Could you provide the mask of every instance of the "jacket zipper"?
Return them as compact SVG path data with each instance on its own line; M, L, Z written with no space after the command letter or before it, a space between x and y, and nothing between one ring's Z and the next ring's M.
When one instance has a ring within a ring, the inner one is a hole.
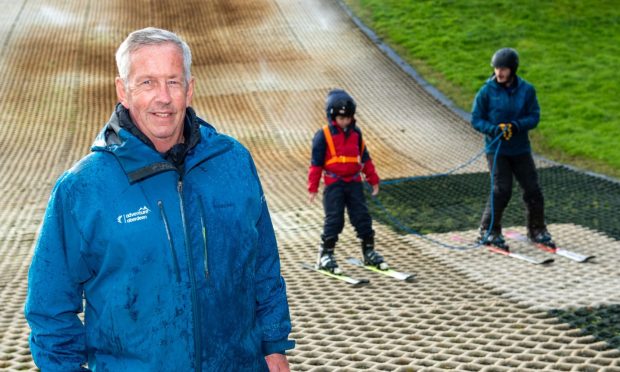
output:
M158 201L158 204L166 232L167 237L171 251L173 262L174 269L177 283L181 282L180 274L180 270L177 256L172 239L170 229L166 215L164 210L162 201Z
M204 261L204 266L205 278L208 279L209 277L208 259L207 240L206 218L205 217L204 208L201 196L198 196L201 216L202 234L203 239Z
M189 236L187 228L187 224L183 199L183 183L182 179L179 179L177 186L182 224L184 233L186 254L188 259L188 270L190 279L192 304L194 327L195 366L195 372L202 372L202 366L201 355L202 351L201 340L201 333L202 328L200 318L196 287L195 273L193 265L193 257L190 245Z

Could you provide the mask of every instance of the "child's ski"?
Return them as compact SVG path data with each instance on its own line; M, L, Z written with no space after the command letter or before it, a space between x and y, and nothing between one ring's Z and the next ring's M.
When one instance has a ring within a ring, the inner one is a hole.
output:
M412 282L415 278L415 274L408 273L396 271L392 269L384 270L379 269L375 266L365 265L360 259L349 257L345 260L348 262L359 267L362 267L368 270L378 273L400 280L408 282Z
M335 274L327 270L319 269L314 265L309 264L302 261L301 265L305 268L311 270L316 271L330 277L341 280L347 283L352 285L354 287L358 287L367 285L371 282L368 279L356 278L351 277L345 274Z
M517 253L511 252L492 245L486 245L489 251L500 254L510 257L518 259L534 264L548 264L554 262L554 258L548 258L540 260L535 258Z
M539 243L532 242L525 236L515 231L507 231L506 234L507 237L518 241L527 242L533 245L538 248L547 252L556 254L578 262L586 262L591 259L595 257L594 255L585 255L557 247L552 247Z

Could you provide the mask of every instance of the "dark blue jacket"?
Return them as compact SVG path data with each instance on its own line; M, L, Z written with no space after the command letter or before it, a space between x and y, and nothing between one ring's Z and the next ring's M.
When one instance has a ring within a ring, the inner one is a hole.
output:
M288 306L275 237L267 206L254 164L248 151L234 139L217 133L213 127L193 115L201 139L187 155L182 173L152 148L119 126L118 109L96 140L91 153L60 177L51 195L29 274L29 288L25 311L31 330L30 348L36 364L44 371L78 371L86 361L90 370L101 371L267 371L264 355L292 348L294 343L287 340L291 327ZM84 325L77 316L83 309L83 297L86 305Z
M516 128L511 139L507 141L502 141L500 148L500 155L520 155L531 151L528 131L534 129L538 125L540 117L540 108L537 100L535 88L526 81L517 76L513 85L509 87L505 87L497 83L493 75L478 92L474 101L471 119L472 127L485 135L485 145L487 153L495 153L498 142L491 145L497 126L501 123L512 123Z

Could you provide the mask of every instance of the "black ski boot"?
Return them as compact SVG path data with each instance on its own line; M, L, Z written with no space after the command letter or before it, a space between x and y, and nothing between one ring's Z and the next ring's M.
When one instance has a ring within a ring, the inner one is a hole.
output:
M389 265L385 261L381 254L374 250L374 235L363 239L361 244L362 248L364 263L366 265L372 266L376 267L381 270L389 270Z
M530 241L536 244L541 244L547 247L555 249L556 246L550 234L546 228L540 229L533 229L528 232L528 237Z
M337 275L342 274L342 270L338 266L338 265L334 256L334 252L336 240L332 239L325 239L321 244L319 248L317 263L317 268L323 270L329 271Z
M480 234L478 240L479 244L490 246L493 246L506 251L507 253L509 250L509 246L505 242L504 238L500 231L491 230L487 235L487 229L480 228L479 232Z

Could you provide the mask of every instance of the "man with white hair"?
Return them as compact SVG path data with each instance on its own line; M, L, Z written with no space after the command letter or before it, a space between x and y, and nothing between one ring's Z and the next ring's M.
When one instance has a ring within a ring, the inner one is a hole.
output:
M257 172L249 152L233 138L217 133L213 127L198 117L190 106L195 82L190 72L191 52L186 43L173 33L162 29L147 28L131 33L118 49L116 56L119 74L116 80L116 91L120 102L93 145L92 152L60 177L51 195L29 274L29 288L25 311L31 329L30 346L35 363L44 371L289 371L285 351L295 346L288 338L291 326L284 281L281 276L277 245L269 213ZM84 320L78 318L85 303Z

